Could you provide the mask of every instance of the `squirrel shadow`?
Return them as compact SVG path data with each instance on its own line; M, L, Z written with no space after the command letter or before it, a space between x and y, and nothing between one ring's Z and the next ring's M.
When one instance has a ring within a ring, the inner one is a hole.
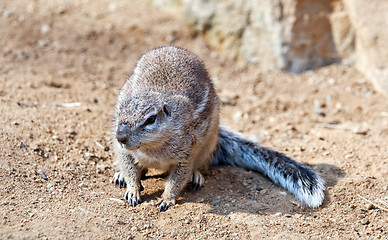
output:
M145 202L149 202L153 200L156 200L162 196L164 189L164 182L167 177L168 177L168 173L166 172L158 172L158 173L151 175L145 175L141 177L142 182L147 180L150 179L157 180L156 185L158 185L158 190L153 192L146 191L142 192L142 194L141 196L143 201Z
M188 202L202 202L212 206L208 212L223 215L227 215L233 212L245 212L245 213L266 215L280 212L284 214L311 214L319 209L327 206L331 200L327 189L337 183L339 178L343 178L345 174L342 170L335 166L326 164L318 164L310 166L319 173L326 183L325 198L323 203L318 209L310 208L300 202L290 193L286 190L275 184L271 180L259 173L229 166L213 167L205 173L206 184L199 191L195 192L185 189L182 193L183 199L177 202L177 204L184 204Z
M315 212L320 208L326 207L331 202L328 189L337 183L339 178L343 178L345 174L342 170L335 166L327 164L309 165L315 171L319 173L326 183L325 198L323 203L318 209L310 208L300 202L290 193L286 190L275 184L268 178L260 173L252 171L247 171L241 168L229 166L222 166L212 167L203 173L206 181L203 187L199 190L195 191L190 188L190 184L181 192L180 196L177 200L178 207L187 203L197 203L206 204L211 207L207 212L222 215L227 215L234 212L242 212L252 214L269 215L281 212L284 214L298 214L307 215ZM150 170L148 174L142 177L142 182L145 188L141 195L143 202L157 201L163 193L165 181L169 174L155 170Z

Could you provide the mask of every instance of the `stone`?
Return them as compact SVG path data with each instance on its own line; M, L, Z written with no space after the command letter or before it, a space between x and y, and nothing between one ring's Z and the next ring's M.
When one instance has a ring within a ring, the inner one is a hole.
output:
M348 12L346 10L343 2L339 1L335 3L333 13L329 16L330 21L332 34L334 43L336 47L337 53L343 64L348 65L355 65L355 32L351 23Z
M187 22L202 34L212 48L222 56L248 63L255 64L261 71L281 71L297 73L334 63L341 63L351 66L355 66L374 86L376 90L388 96L388 32L384 30L388 28L388 1L374 0L369 1L347 0L324 0L320 1L300 0L264 0L258 1L240 0L163 0L159 1L151 0L158 7L169 9L174 7L182 12Z
M366 78L372 82L376 90L388 96L388 32L385 30L388 29L388 3L387 1L373 0L367 2L354 0L344 0L345 5L355 32L356 48L356 66L358 70L366 76Z
M283 0L243 1L227 0L223 1L211 0L200 0L196 1L182 0L183 9L186 20L198 30L204 33L206 39L214 48L219 50L227 57L257 64L264 70L283 70L293 72L299 72L331 63L336 61L336 50L334 45L328 16L331 11L331 0L319 1L295 0Z
M362 225L367 225L371 222L367 219L362 219L361 222Z
M47 24L43 24L41 27L40 32L41 30L41 34L43 34L43 35L48 33L51 29L49 25Z

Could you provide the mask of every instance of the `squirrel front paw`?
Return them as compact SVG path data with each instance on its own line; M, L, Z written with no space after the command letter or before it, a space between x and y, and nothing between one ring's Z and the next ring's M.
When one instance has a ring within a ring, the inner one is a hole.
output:
M166 211L168 208L175 205L175 199L169 200L162 198L161 200L156 203L156 205L160 212Z
M130 190L128 188L124 196L124 197L130 204L133 207L137 206L138 204L142 203L142 201L140 197L140 191L138 190Z
M119 186L119 188L124 188L128 185L127 184L122 174L119 173L121 172L116 172L113 177L113 182L115 186ZM140 192L144 190L144 188L140 183Z

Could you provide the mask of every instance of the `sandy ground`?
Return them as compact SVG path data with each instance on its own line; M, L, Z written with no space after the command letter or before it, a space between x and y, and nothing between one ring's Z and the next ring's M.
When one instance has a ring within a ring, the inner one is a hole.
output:
M0 2L0 162L0 239L7 239L288 239L388 239L388 210L384 203L388 202L388 100L374 91L372 86L353 68L334 65L298 75L263 73L251 66L246 67L224 59L210 49L199 35L192 33L179 16L155 8L146 1L134 0L9 1ZM267 147L271 147L309 165L323 176L327 183L326 197L322 208L312 209L301 205L294 197L259 174L229 167L211 169L205 174L206 184L199 192L184 191L175 206L160 214L154 206L163 189L163 174L154 171L149 173L144 181L143 204L133 208L123 201L124 190L114 187L111 181L115 169L110 142L111 117L118 92L140 56L145 51L164 44L181 46L199 55L207 65L222 101L222 122Z

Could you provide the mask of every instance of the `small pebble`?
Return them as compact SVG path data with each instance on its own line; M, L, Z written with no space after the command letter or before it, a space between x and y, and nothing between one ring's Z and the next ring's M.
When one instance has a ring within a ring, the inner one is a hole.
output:
M275 212L275 216L279 217L280 216L283 214L281 212L277 212L276 214Z
M13 121L12 120L11 125L16 125L14 126L19 125L19 123L15 121Z
M315 113L320 116L325 117L326 115L324 111L320 109L316 109L318 110L315 110Z
M363 219L362 221L361 219L361 224L364 225L366 225L370 223L368 219Z
M284 216L288 218L291 218L293 216L289 214L285 214Z
M43 24L45 25L42 25L40 30L42 34L44 34L48 33L51 29L49 25L47 24Z
M243 116L243 112L239 111L236 111L232 116L233 120L236 122L240 122Z
M99 175L100 174L104 172L107 168L106 165L102 164L97 164L96 169L97 167L96 171Z
M264 189L260 187L258 187L254 188L258 191L262 191Z
M44 39L39 39L37 43L38 43L38 46L44 48L48 46L48 41Z
M323 156L329 156L331 153L327 151L323 153Z
M220 203L222 201L218 200L215 200L210 203L213 205L215 205Z
M11 12L7 11L5 11L2 13L2 17L5 18L9 18L11 16Z
M210 53L210 56L213 58L217 58L218 57L218 53L213 51Z
M366 205L366 209L369 210L373 209L374 207L375 206L371 203L369 203Z
M72 134L76 134L75 130L72 128L67 128L66 131L67 133Z
M256 143L260 142L261 138L260 139L260 135L256 134L252 134L254 135L250 135L248 138L248 140L252 140L251 141Z
M175 36L170 34L170 35L167 36L165 40L170 43L172 43L176 41L176 37Z

